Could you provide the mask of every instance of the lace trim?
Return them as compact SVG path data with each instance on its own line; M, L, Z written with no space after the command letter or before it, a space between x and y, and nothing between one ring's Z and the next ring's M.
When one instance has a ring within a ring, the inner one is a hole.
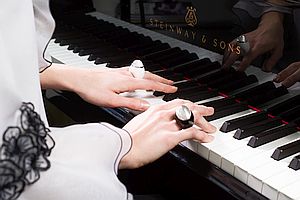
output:
M20 126L8 127L3 135L3 143L0 149L0 200L16 200L24 190L26 185L31 185L40 179L40 171L45 171L50 168L50 161L46 158L50 155L55 143L51 136L48 134L50 130L46 128L38 113L34 112L34 107L32 103L23 103L19 110L21 111L20 120Z

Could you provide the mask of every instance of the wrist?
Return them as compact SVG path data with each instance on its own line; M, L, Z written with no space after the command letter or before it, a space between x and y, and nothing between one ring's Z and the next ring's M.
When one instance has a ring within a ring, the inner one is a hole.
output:
M52 64L52 66L48 68L40 74L40 79L42 88L45 89L57 89L61 90L74 91L75 87L74 82L75 79L76 81L76 75L73 73L77 73L75 69L71 67L67 67L63 64Z
M283 26L283 24L284 14L279 12L273 11L269 11L262 15L261 20L259 25L267 26L273 24L278 24L282 26Z

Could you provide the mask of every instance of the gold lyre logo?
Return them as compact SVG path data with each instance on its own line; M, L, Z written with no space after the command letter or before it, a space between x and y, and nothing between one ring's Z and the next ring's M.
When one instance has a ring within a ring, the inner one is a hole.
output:
M190 26L194 27L197 23L196 8L194 8L191 6L192 7L187 7L187 12L185 18L186 23Z

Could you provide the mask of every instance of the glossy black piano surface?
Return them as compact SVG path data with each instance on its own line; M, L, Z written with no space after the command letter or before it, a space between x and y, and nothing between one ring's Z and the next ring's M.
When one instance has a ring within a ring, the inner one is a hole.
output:
M76 53L80 56L88 56L88 60L97 65L108 62L107 67L123 66L130 64L133 59L142 59L147 69L152 72L175 81L186 80L175 84L180 88L175 94L154 93L155 96L163 96L163 100L167 101L177 98L184 98L195 102L218 96L226 97L222 100L208 101L206 105L215 107L216 114L206 119L213 120L249 109L254 109L260 111L254 116L243 117L225 121L220 131L226 132L237 129L234 138L241 139L252 136L249 146L259 146L275 138L295 132L300 125L299 112L299 96L282 104L271 100L282 97L290 93L285 87L276 87L272 81L258 84L258 80L255 75L240 73L233 70L224 71L220 69L220 63L207 57L199 58L197 52L191 52L177 47L173 47L163 41L156 40L139 33L89 15L84 13L95 11L90 1L79 1L74 4L70 1L52 1L51 7L55 17L57 26L53 38L58 46L67 46L69 51ZM268 199L212 163L182 145L179 145L155 163L137 170L120 172L120 178L127 186L130 192L143 194L148 193L159 193L170 199L203 199L203 195L210 196L210 199ZM213 52L222 54L228 42L246 30L230 7L237 1L219 1L215 0L207 1L165 1L137 1L134 6L128 1L120 1L120 18L143 27L198 46ZM106 121L120 127L136 115L122 108L114 109L96 107L85 102L77 95L69 92L48 90L44 91L49 120L52 126L63 126L67 124ZM295 49L289 48L273 72L275 72L284 64L297 60ZM277 160L300 151L291 146L278 148L285 149L284 153L273 152ZM264 131L286 124L283 131L271 132L272 137L267 137ZM261 57L254 62L255 67L261 66ZM254 135L254 127L260 127L257 131L261 135ZM138 7L140 12L129 11L129 6L133 9ZM218 16L213 12L208 12L214 8L219 12ZM299 157L295 162L295 168L299 167ZM265 107L270 101L275 105L269 107Z

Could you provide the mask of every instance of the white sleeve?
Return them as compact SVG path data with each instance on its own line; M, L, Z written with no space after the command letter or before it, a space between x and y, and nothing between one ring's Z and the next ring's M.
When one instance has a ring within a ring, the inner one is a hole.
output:
M49 1L41 0L33 0L34 16L36 32L36 35L38 47L38 57L40 72L42 71L52 64L50 55L47 54L46 48L52 36L55 26L55 22L51 14L49 5Z
M131 137L125 130L117 128L107 123L93 123L89 124L75 125L64 128L51 128L51 135L55 141L55 145L49 158L51 165L50 169L41 173L40 179L30 187L27 188L21 196L20 200L36 200L40 199L47 200L55 200L59 199L70 200L95 199L104 200L126 200L131 196L127 192L126 187L118 180L117 176L118 166L121 159L131 148Z

